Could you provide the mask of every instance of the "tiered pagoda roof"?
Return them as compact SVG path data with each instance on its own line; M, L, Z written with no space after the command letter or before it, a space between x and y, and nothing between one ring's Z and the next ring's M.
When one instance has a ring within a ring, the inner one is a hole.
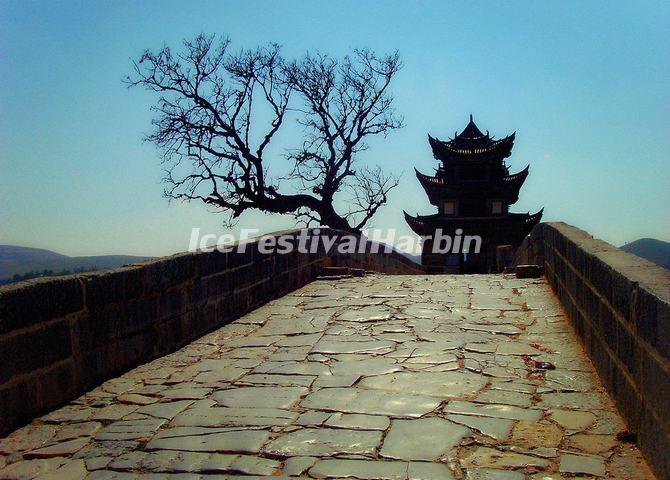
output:
M469 123L460 134L455 134L454 138L447 141L443 141L429 135L429 142L432 148L434 156L437 160L447 161L462 158L465 154L472 160L484 159L493 157L503 159L510 156L514 141L516 132L501 139L496 139L488 134L488 130L485 134L481 132L474 122L471 114Z
M404 212L405 219L412 230L421 236L432 237L439 228L445 234L452 234L460 229L467 235L479 235L485 247L484 260L479 260L478 268L483 272L491 268L491 263L496 255L496 245L518 245L530 231L541 219L544 210L534 213L511 213L508 208L518 201L520 189L528 176L529 166L516 173L511 173L504 160L511 155L516 132L499 139L481 131L471 117L465 128L446 141L428 135L434 157L441 162L434 175L427 175L415 169L416 175L428 197L431 204L438 207L438 212L432 215L414 216ZM429 244L425 243L421 261L430 265L444 265L444 258L427 251Z
M507 227L519 228L524 232L523 235L530 231L534 225L540 221L543 214L543 208L534 214L524 213L510 213L504 216L461 217L447 216L439 214L420 216L421 215L413 216L403 211L406 222L415 233L419 235L432 235L438 227L444 228L448 231L450 226L454 226L454 228L461 228L469 234L476 234L481 233L477 230L473 230L466 228L471 224L477 225L485 221L493 226L493 228L499 228L503 223Z
M470 193L473 188L473 184L463 184L448 182L443 175L432 176L426 175L420 172L415 168L417 178L427 194L431 204L437 205L441 198L445 196L459 197ZM510 203L515 203L518 199L519 192L529 173L529 165L522 170L515 174L505 176L498 180L485 180L479 183L478 188L484 188L491 195L508 199Z

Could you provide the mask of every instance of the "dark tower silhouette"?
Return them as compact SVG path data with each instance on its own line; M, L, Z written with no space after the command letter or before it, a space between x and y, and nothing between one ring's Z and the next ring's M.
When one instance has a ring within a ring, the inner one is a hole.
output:
M422 263L438 270L466 273L485 273L495 269L496 247L500 245L511 245L516 248L533 227L540 221L543 210L531 215L527 213L509 213L509 207L517 202L519 191L528 174L528 166L521 171L510 175L505 159L510 156L516 133L498 140L480 131L470 115L470 121L462 132L449 141L442 141L429 135L429 141L435 158L441 162L434 176L425 175L416 170L416 175L428 196L430 203L438 208L438 214L414 217L404 212L406 221L416 234L432 237L437 229L442 229L442 235L456 236L458 229L462 229L462 235L479 235L482 240L480 253L454 254L432 254L432 241L425 241L422 253Z

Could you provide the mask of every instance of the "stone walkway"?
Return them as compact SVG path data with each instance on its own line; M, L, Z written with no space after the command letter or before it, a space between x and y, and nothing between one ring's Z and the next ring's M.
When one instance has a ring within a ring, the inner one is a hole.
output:
M492 276L373 276L335 281L317 281L206 336L179 351L128 372L0 440L0 479L216 479L276 476L309 478L506 480L582 478L653 479L635 444L626 443L625 427L594 372L545 281Z

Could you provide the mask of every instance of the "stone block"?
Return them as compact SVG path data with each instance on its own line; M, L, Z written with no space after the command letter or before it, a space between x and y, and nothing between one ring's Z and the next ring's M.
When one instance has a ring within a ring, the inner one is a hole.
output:
M640 424L637 433L637 441L639 446L657 477L664 480L670 479L670 453L670 433L659 420L659 417L649 410L645 409L642 413Z
M185 290L181 289L173 289L162 294L159 298L159 321L164 321L162 320L173 318L181 313L188 308L187 298Z
M635 290L633 310L633 320L635 328L640 336L653 347L658 347L661 354L668 357L668 346L670 339L664 337L660 335L659 321L664 309L667 315L669 302L658 297L647 288L641 287ZM666 334L670 329L666 326ZM667 325L667 320L663 323Z
M181 284L195 277L196 270L195 261L197 254L188 252L148 262L143 264L144 276L144 293L148 295L158 293Z
M228 253L215 250L211 252L197 252L195 255L196 270L199 277L210 275L224 271L228 268L227 261Z
M543 274L543 268L538 265L516 265L516 278L540 278Z
M14 376L38 370L70 357L72 353L72 345L69 321L61 319L55 322L48 323L17 334L0 338L0 349L3 359L0 363L0 383L4 383Z
M0 287L0 334L79 311L83 309L83 284L80 278L69 276L34 280L7 285Z
M74 398L81 390L72 359L55 365L49 368L23 378L19 381L7 383L0 386L0 427L0 435L4 436L20 425L39 415L44 413Z
M643 364L641 374L635 379L639 382L641 391L643 391L648 404L656 412L660 422L664 424L665 429L670 433L670 419L666 413L670 411L670 369L668 365L664 365L650 355L646 355L641 359Z
M496 264L498 272L502 271L507 267L512 265L514 260L514 247L511 245L501 245L496 247Z
M142 266L131 266L107 271L88 273L84 275L86 292L86 306L89 310L93 310L101 308L108 304L125 302L134 299L139 298L143 293L143 287L144 271Z
M239 252L236 250L228 253L227 258L227 268L228 270L251 264L253 260L253 250L257 248L255 244L248 244L243 252Z

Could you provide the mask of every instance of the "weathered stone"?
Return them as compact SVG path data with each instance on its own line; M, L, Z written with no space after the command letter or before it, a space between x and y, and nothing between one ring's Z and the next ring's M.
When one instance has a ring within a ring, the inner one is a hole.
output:
M475 394L484 387L487 381L483 376L468 372L437 372L433 373L413 372L400 372L365 378L359 382L360 387L398 392L408 392L445 398L456 398Z
M143 395L131 393L127 393L125 394L119 395L118 400L119 402L124 403L140 405L146 405L156 403L159 399L155 397L151 397Z
M306 428L282 434L270 442L263 450L269 455L290 456L302 455L311 456L325 456L343 454L372 454L380 443L382 434L377 431L347 430L341 429L314 429Z
M563 473L582 474L591 475L601 477L605 476L605 460L601 457L569 454L561 455L559 470Z
M469 468L466 472L465 480L524 480L525 476L520 472L514 471L483 468ZM544 476L541 477L544 480Z
M473 452L464 455L461 460L461 464L467 468L475 467L497 469L495 468L506 469L516 469L530 467L538 469L545 469L550 465L548 461L540 458L511 452L501 451L492 448L484 447L477 447Z
M410 462L408 466L407 476L408 480L455 480L451 472L447 466L443 464L434 462Z
M613 449L618 443L615 436L611 435L587 434L577 434L569 436L570 445L582 452L593 454L600 454L605 453Z
M391 428L384 441L380 454L384 457L405 460L415 460L432 461L440 458L461 442L464 437L471 435L470 430L462 426L437 417L412 420L393 420Z
M179 413L185 409L194 402L190 400L180 400L182 401L166 402L143 406L136 411L136 412L158 418L169 420L175 417Z
M212 399L216 401L219 405L230 407L254 407L277 408L288 408L298 401L300 397L310 391L306 388L302 387L285 387L274 386L270 387L249 387L224 390L218 392L212 395Z
M310 350L315 353L335 354L352 353L372 353L379 354L386 353L392 350L396 343L389 341L370 340L368 341L353 341L322 339Z
M452 421L466 426L478 431L483 434L491 437L499 441L506 441L508 438L512 429L513 421L508 419L489 417L484 417L469 415L448 414L447 418Z
M457 401L450 401L444 408L445 412L467 415L502 418L514 420L523 420L532 422L540 420L542 414L541 410L533 409L525 409L508 405L482 404L477 404L469 402Z
M172 437L165 435L170 430L165 430L154 437L146 446L146 450L180 450L196 452L219 452L223 451L227 452L258 453L263 445L269 438L269 432L261 430L240 430L214 433L205 435Z
M540 446L550 448L557 447L561 442L563 435L561 429L552 424L548 424L524 421L520 421L515 426L510 439L510 443L514 445L526 448L532 448L536 446Z
M429 396L398 393L391 395L384 391L355 388L325 388L317 391L306 396L301 403L303 407L307 408L354 413L361 413L377 415L386 415L402 417L420 417L437 408L441 400Z
M90 438L86 437L76 439L58 443L28 452L24 453L24 457L28 459L35 458L46 458L55 457L70 456L80 450L90 442Z
M314 382L317 377L313 376L293 375L283 375L261 374L249 374L241 378L239 382L254 384L290 386L298 386L309 387Z
M23 480L36 478L39 476L51 474L68 461L62 458L49 458L47 459L40 459L20 461L13 463L3 469L1 473L4 480Z
M0 440L0 451L5 452L1 455L9 455L14 452L37 449L56 436L58 428L53 425L29 425L4 439Z
M576 411L568 410L552 409L548 411L551 419L568 430L572 430L581 431L586 429L592 425L596 420L596 416L591 412Z
M298 476L303 474L307 472L319 459L315 457L294 456L286 459L284 463L283 473L290 476Z
M385 430L390 426L390 421L387 417L375 415L354 414L340 413L334 413L325 421L325 425L332 427L366 430Z
M625 427L600 385L562 313L543 281L521 280L497 276L449 277L370 276L324 284L315 284L222 327L174 353L137 368L90 391L72 404L48 415L0 442L0 479L22 472L17 478L53 473L52 478L79 477L84 468L91 473L87 479L182 478L286 475L339 478L450 479L454 477L472 479L561 479L557 464L562 455L564 468L571 468L569 455L590 458L587 454L603 454L610 478L651 479L638 450L613 436ZM60 447L62 457L22 461L18 452ZM227 311L229 302L244 304L253 300L247 289L221 301L216 311ZM89 441L79 450L61 447L71 440ZM194 325L165 321L175 333ZM551 362L557 369L537 371L536 361ZM129 350L146 347L146 337L141 344L126 345ZM587 476L591 473L565 473L564 477Z
M172 422L172 426L204 426L202 427L257 425L258 426L281 426L290 424L299 414L286 410L271 408L238 408L216 407L214 408L196 408L188 410L178 415Z

